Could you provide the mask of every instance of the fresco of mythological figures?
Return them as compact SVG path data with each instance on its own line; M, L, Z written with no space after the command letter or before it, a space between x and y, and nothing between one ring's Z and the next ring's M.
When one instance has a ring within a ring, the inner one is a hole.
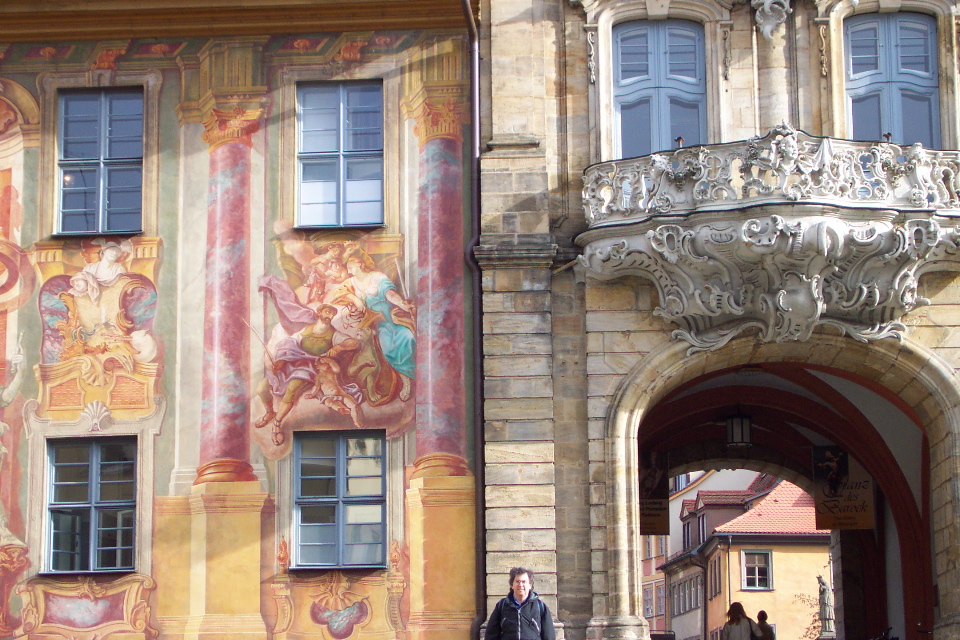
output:
M280 318L264 342L264 376L256 392L263 407L254 424L255 432L268 455L284 455L290 430L300 428L385 428L389 437L399 435L412 424L416 318L416 307L406 292L400 273L398 253L375 253L372 240L329 238L320 234L307 238L286 229L279 236L280 262L286 278L269 275L261 277L259 287Z

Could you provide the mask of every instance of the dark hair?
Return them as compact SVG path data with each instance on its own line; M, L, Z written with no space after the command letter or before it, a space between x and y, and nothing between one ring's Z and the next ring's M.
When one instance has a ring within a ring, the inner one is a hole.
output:
M763 622L767 622L765 621L769 618L767 614L764 610L760 610L757 615L758 617L758 621Z
M512 586L516 578L521 575L526 574L530 581L532 590L534 582L534 576L533 572L528 569L521 567L512 567L509 573L509 584Z
M728 622L735 624L739 623L742 619L747 618L743 605L739 602L732 602L727 613Z

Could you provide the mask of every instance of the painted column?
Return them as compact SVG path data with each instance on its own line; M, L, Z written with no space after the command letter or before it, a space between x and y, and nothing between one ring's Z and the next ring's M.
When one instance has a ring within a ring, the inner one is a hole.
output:
M261 76L262 38L209 42L199 53L197 102L182 105L181 112L193 108L205 130L201 139L209 145L209 165L206 236L203 365L201 391L199 466L186 509L189 513L189 532L173 517L158 518L158 526L169 526L188 538L190 547L179 552L190 560L175 567L186 569L187 575L178 578L189 590L189 596L179 604L187 609L169 613L182 619L187 640L266 640L268 635L261 609L261 564L264 552L263 523L269 504L249 461L250 328L251 248L251 190L252 136L259 130L266 90ZM185 95L196 86L184 81Z
M464 233L463 148L464 105L451 98L437 104L424 100L413 114L417 121L415 132L420 142L419 157L420 192L419 197L418 267L419 271L418 287L417 428L417 459L415 475L466 475L465 384L465 334L463 237Z
M249 330L242 320L250 316L250 263L249 259L251 135L259 129L260 109L248 110L237 104L233 110L212 109L204 122L204 141L210 144L205 297L200 459L196 483L227 481L250 481L256 479L249 463Z
M410 568L410 615L408 627L410 640L467 640L476 611L475 593L475 480L466 463L466 415L464 295L464 177L463 134L466 121L468 84L465 49L462 41L450 40L426 44L405 75L407 98L403 104L405 116L414 119L419 153L418 290L416 398L417 414L417 456L406 497ZM449 577L455 575L462 588L449 589Z

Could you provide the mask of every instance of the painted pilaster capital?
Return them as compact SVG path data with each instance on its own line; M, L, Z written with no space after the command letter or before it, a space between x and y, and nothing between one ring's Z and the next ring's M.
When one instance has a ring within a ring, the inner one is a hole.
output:
M248 108L240 103L234 103L231 108L211 108L205 113L202 121L205 131L202 135L203 141L210 145L211 151L220 145L231 142L239 142L251 147L251 136L259 130L260 122L264 109L260 108Z
M418 92L413 99L403 104L403 111L406 117L415 120L414 132L421 146L432 140L439 138L448 138L463 143L463 128L469 121L469 109L465 101L466 87L462 85L448 85L440 87L432 87Z

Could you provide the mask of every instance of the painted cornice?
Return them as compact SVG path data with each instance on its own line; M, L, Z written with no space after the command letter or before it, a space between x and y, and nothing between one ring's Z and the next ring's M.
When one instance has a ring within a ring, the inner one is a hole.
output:
M330 0L157 0L3 0L0 4L1 41L6 43L80 39L221 36L299 32L315 32L399 29L466 28L461 3L455 0L353 0L349 2L335 2Z

